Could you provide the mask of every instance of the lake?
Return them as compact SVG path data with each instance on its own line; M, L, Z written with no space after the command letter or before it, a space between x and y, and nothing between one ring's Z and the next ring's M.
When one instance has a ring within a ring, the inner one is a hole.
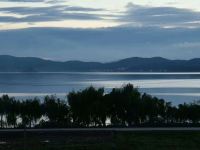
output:
M177 104L185 102L190 102L200 99L200 73L142 73L130 72L126 73L108 72L67 72L57 73L53 72L49 73L42 72L40 73L0 73L0 94L6 94L20 98L26 98L38 96L38 97L42 97L46 95L50 95L55 94L59 97L65 97L68 92L73 90L77 91L89 86L92 85L95 87L105 87L106 92L111 90L109 89L116 87L120 87L124 84L130 83L138 87L141 92L145 92L172 102L176 105Z

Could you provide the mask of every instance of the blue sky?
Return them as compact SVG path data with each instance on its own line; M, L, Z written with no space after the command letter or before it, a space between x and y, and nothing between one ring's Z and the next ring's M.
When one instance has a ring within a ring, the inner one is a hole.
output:
M105 0L98 1L94 0L1 0L0 5L0 54L5 54L17 56L32 56L55 60L73 60L96 61L111 61L128 57L150 57L159 56L172 59L188 59L196 57L200 57L200 7L200 0L187 1L173 0Z

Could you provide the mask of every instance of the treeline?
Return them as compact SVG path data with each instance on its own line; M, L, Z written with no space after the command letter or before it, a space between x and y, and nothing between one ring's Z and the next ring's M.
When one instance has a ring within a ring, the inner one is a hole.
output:
M3 95L0 99L0 128L15 128L34 127L38 128L55 127L95 127L118 126L124 127L127 126L143 126L174 125L190 125L194 124L199 125L200 117L200 107L199 103L181 104L177 106L172 106L171 102L166 102L165 100L154 97L145 93L143 94L139 92L137 88L130 84L129 84L120 88L115 88L109 93L106 95L103 88L97 89L90 87L78 92L73 91L67 95L68 101L62 100L54 96L47 96L42 100L35 98L21 101L7 95Z

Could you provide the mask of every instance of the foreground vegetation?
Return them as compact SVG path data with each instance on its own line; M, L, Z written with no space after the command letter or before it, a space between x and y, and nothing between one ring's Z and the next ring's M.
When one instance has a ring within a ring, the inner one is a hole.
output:
M80 133L68 133L63 132L51 133L27 133L26 138L23 137L23 134L18 133L12 134L10 133L6 135L1 133L1 140L0 149L5 150L23 150L21 149L28 150L72 150L129 150L167 150L171 149L176 150L200 150L200 131L190 132L174 132L176 131L171 132L167 131L167 132L163 131L155 132L157 131L141 132L117 132L113 133L105 132L89 132L85 131Z
M95 127L118 126L124 127L139 126L199 126L200 116L200 103L181 104L177 106L172 106L171 103L164 100L153 97L145 93L143 94L139 92L137 88L130 84L129 84L120 88L115 88L109 93L105 94L104 90L103 88L97 89L90 87L78 92L72 91L67 95L68 101L62 100L53 96L46 96L42 101L36 98L23 101L17 100L6 95L2 96L0 99L0 128L15 128L34 127L38 128L51 127Z

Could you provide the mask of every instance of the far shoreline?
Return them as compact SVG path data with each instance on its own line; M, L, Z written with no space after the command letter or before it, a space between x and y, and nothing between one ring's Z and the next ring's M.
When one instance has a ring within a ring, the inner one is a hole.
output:
M163 75L161 74L167 75L186 74L198 74L196 75L200 74L200 72L199 71L195 72L170 72L172 71L168 72L150 72L152 71L146 72L147 71L143 72L126 72L120 71L122 72L116 71L117 72L113 71L66 71L62 72L58 71L59 72L54 71L56 72L52 71L54 72L0 72L0 74L53 74L58 73L63 74L61 73L66 74L109 74L107 75L112 74L123 74L127 75L125 74L145 75L145 74L150 75Z

